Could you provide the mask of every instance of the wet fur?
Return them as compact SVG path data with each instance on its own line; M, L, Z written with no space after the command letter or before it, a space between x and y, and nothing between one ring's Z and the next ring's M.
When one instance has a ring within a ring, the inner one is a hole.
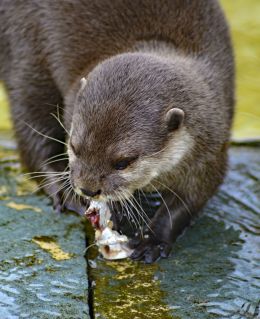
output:
M45 134L65 142L66 133L50 113L56 113L56 104L65 109L63 116L66 129L70 131L72 121L77 124L77 113L72 117L76 99L83 98L76 107L90 122L99 116L93 114L89 117L83 105L86 98L88 102L106 101L120 91L116 108L120 107L120 102L126 96L131 97L131 105L135 105L132 125L137 128L135 139L145 141L152 138L153 143L146 143L143 155L152 153L162 147L166 147L178 131L169 133L161 120L170 107L180 107L186 115L183 124L193 142L189 150L172 170L162 171L151 183L161 191L171 212L173 224L170 228L167 209L162 205L152 223L153 232L145 239L139 238L132 243L136 250L132 258L153 261L159 256L167 256L173 241L213 194L223 179L226 168L227 147L234 106L234 71L233 58L228 29L224 16L216 0L161 0L133 0L100 0L36 1L2 0L0 4L0 77L4 82L9 95L14 126L22 160L31 171L51 170L60 171L67 165L61 161L42 168L43 162L54 155L64 152L64 145L42 137L30 128L26 123ZM116 135L120 140L128 132L130 112L113 112L115 105L102 103L103 112L107 119L105 130L100 130L95 143L107 147L107 131L113 132L115 122L123 123ZM78 94L81 78L86 77L88 83L88 76L103 75L103 82L92 80L92 95ZM93 163L106 162L104 154L88 149ZM78 127L78 142L82 139L84 127ZM140 116L150 124L140 129ZM169 189L174 190L182 200L172 194ZM130 100L123 100L126 105L130 106ZM114 82L105 77L109 74ZM125 144L127 152L130 144ZM175 101L173 106L166 104ZM149 95L151 103L146 99Z

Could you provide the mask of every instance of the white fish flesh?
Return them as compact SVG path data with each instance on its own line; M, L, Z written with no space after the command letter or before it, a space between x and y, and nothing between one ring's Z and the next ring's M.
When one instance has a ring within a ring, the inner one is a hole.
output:
M111 260L122 259L126 258L130 256L133 250L128 247L128 240L127 236L119 234L118 232L112 229L114 223L110 220L111 216L111 212L107 204L103 202L92 201L88 209L85 214L90 221L92 225L95 229L95 242L98 247L99 251L105 259Z

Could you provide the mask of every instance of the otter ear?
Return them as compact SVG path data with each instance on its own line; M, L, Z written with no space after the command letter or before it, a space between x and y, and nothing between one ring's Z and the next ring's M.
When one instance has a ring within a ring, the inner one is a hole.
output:
M80 84L80 88L81 90L84 89L85 85L86 86L87 81L85 77L83 77L82 79L81 77Z
M165 116L166 121L169 131L172 131L178 129L182 124L184 119L184 115L185 115L184 111L178 108L172 108L167 112L166 117Z

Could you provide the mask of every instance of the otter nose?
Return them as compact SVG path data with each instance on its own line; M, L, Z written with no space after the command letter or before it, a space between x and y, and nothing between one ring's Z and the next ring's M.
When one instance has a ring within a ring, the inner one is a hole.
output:
M101 190L97 190L96 192L91 191L91 190L80 188L81 192L85 195L89 197L94 197L101 194Z

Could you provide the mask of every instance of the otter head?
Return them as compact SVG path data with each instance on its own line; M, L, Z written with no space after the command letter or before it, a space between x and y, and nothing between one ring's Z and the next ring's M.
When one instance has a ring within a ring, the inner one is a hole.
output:
M152 56L146 54L130 53L116 56L101 63L85 78L81 79L81 86L76 97L72 122L68 144L69 163L70 167L71 183L75 191L81 195L101 200L122 200L131 196L135 190L144 188L163 171L171 169L174 164L172 140L182 130L184 121L184 112L180 107L180 98L174 94L174 80L167 64ZM179 159L179 151L176 147L177 156Z

